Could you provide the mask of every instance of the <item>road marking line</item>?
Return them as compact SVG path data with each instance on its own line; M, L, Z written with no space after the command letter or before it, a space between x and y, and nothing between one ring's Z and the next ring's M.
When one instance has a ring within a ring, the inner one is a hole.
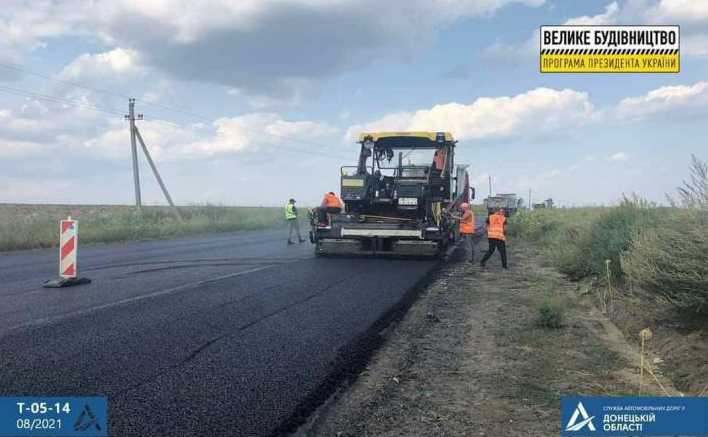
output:
M8 328L4 333L0 333L1 337L8 333L21 328L34 327L45 325L71 317L82 315L109 308L150 298L156 297L199 286L242 275L276 267L276 265L268 265L206 279L146 294L123 299L97 306L63 314L40 319Z

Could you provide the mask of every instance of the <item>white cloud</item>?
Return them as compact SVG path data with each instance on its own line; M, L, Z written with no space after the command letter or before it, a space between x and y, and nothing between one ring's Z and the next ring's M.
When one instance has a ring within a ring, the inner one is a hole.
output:
M254 151L265 151L269 154L277 154L280 147L310 150L316 153L326 151L316 143L324 138L334 139L340 132L329 124L312 121L294 121L285 119L278 114L257 112L231 117L222 117L209 124L200 123L178 124L160 120L148 119L139 122L140 131L152 154L156 159L173 160L238 153L254 156ZM96 159L125 159L129 149L129 132L127 122L121 117L111 117L85 108L91 108L93 95L88 92L72 100L76 105L51 103L30 99L26 99L14 109L0 109L0 157L22 157L40 154L48 155L59 149L75 154ZM325 142L330 145L338 142Z
M598 108L593 105L587 93L569 89L559 90L544 88L537 88L515 96L481 97L468 104L454 102L436 105L429 109L422 109L412 112L392 112L370 122L350 126L346 132L345 141L353 141L362 131L397 131L416 130L451 131L458 140L491 140L518 137L533 138L551 134L567 132L574 128L599 122L618 124L640 121L659 114L671 113L673 119L680 119L681 115L708 112L708 82L702 81L691 85L664 86L650 91L643 95L625 98L615 105L602 108ZM593 155L585 155L584 160L591 161L598 159ZM623 159L622 155L616 155L614 160Z
M562 24L571 25L603 25L626 24L642 24L681 25L681 51L682 55L693 57L708 57L708 36L705 25L708 21L708 2L693 0L662 0L658 2L651 0L625 0L621 3L617 1L609 2L602 13L569 18ZM519 43L508 43L497 41L484 50L484 55L500 61L515 62L521 59L525 62L538 55L539 39L539 30L535 29L532 35L524 41Z
M498 41L484 49L484 56L498 61L515 62L521 59L527 60L538 56L539 43L540 33L539 29L535 29L530 37L521 43L506 43ZM605 7L604 13L592 16L584 16L567 19L563 24L570 25L592 25L611 24L615 23L619 15L620 8L617 2L612 2Z
M607 160L612 161L626 161L628 158L627 154L623 152L617 152L607 157Z
M691 85L664 86L650 91L642 96L626 98L620 101L615 110L615 116L620 119L629 120L636 120L645 118L657 114L671 112L675 118L683 110L704 110L708 109L708 82L702 81Z
M106 52L94 54L83 54L79 56L66 66L59 75L60 78L74 80L88 78L114 78L120 75L134 74L142 70L139 60L139 56L137 52L133 50L118 47Z
M600 14L592 16L587 16L575 17L567 20L564 24L569 25L607 25L615 23L620 11L619 3L615 2L612 2L605 7L605 11Z
M85 15L88 11L87 5L80 2L72 1L25 0L5 0L0 15L0 40L12 46L32 46L42 44L42 39L61 35L78 33L77 23L85 21Z
M22 45L40 44L52 37L69 34L93 35L109 45L131 53L130 59L137 55L145 65L162 71L174 78L222 84L249 94L281 98L312 91L319 80L363 67L379 59L408 59L432 42L440 30L457 19L489 15L512 2L533 7L543 4L545 0L409 0L403 8L401 2L381 2L377 0L215 0L207 2L195 2L191 0L154 0L150 1L112 0L15 1L4 1L0 16L0 40ZM93 57L88 63L121 68L120 59L103 60Z
M698 21L708 21L708 2L701 0L661 0L659 3L649 10L648 15L655 21L659 22L670 23L678 20L691 22Z
M437 105L429 109L424 109L413 112L402 112L388 114L378 120L363 124L351 126L347 132L347 139L355 139L359 132L373 130L415 130L452 131L459 140L471 140L501 138L519 136L531 136L541 133L577 126L587 122L598 116L586 93L568 89L560 90L545 88L537 88L515 96L493 97L479 97L470 104L450 103Z
M162 121L146 121L139 122L139 130L153 158L157 160L175 158L169 153L176 147L196 140L199 130L199 126L192 125L182 126ZM105 131L94 137L86 137L82 144L87 151L99 157L110 159L127 159L129 155L130 137L128 125L125 121L114 120Z
M43 101L28 98L21 101L16 108L0 109L0 155L24 156L39 152L48 152L57 148L75 143L76 138L81 138L81 135L92 134L95 129L103 125L102 120L95 112L87 111L78 107L64 104L48 104Z
M300 141L315 140L335 133L336 129L325 124L309 121L289 121L285 120L275 113L253 113L231 118L220 118L213 123L216 129L215 135L208 138L190 143L181 148L182 153L202 155L209 155L247 151L256 151L267 147L275 151L280 146L288 147L286 145L294 140L301 148Z
M294 143L300 148L307 148L301 142L313 141L335 134L337 130L325 124L309 121L289 121L274 113L253 113L234 117L217 119L210 127L202 124L178 125L161 121L140 121L139 130L154 159L174 160L266 150L277 154L280 147L288 147ZM124 159L128 154L129 133L126 123L113 122L113 127L95 138L90 138L83 143L85 147L102 156L113 159Z
M33 154L45 148L40 143L28 141L22 141L4 138L0 136L0 157L9 158L20 157Z

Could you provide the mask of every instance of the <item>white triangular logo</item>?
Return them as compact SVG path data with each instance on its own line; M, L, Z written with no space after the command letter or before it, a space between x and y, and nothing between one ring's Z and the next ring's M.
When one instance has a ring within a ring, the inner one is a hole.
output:
M579 402L566 427L566 431L578 431L587 425L588 429L591 431L597 431L593 424L592 420L595 416L589 416L582 403L583 402ZM582 417L582 421L578 421L579 416Z

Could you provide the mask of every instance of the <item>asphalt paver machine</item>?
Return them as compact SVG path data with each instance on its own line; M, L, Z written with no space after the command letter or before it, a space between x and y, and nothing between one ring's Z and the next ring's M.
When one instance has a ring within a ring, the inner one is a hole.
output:
M462 203L474 198L474 190L470 188L466 166L455 164L455 141L449 132L373 132L361 134L358 142L361 146L357 166L341 166L341 198L346 206L341 214L327 215L324 220L322 214L313 215L310 235L317 255L383 255L425 257L435 257L445 254L449 245L458 238L458 225L447 213L456 211Z

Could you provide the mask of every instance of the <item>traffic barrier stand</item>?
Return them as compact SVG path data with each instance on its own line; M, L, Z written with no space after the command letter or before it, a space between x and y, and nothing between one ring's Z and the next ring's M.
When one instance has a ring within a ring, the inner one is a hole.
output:
M42 286L46 288L58 288L84 284L90 283L91 279L78 277L77 253L78 247L78 220L73 220L69 217L65 220L60 220L59 269L59 278L46 281Z

